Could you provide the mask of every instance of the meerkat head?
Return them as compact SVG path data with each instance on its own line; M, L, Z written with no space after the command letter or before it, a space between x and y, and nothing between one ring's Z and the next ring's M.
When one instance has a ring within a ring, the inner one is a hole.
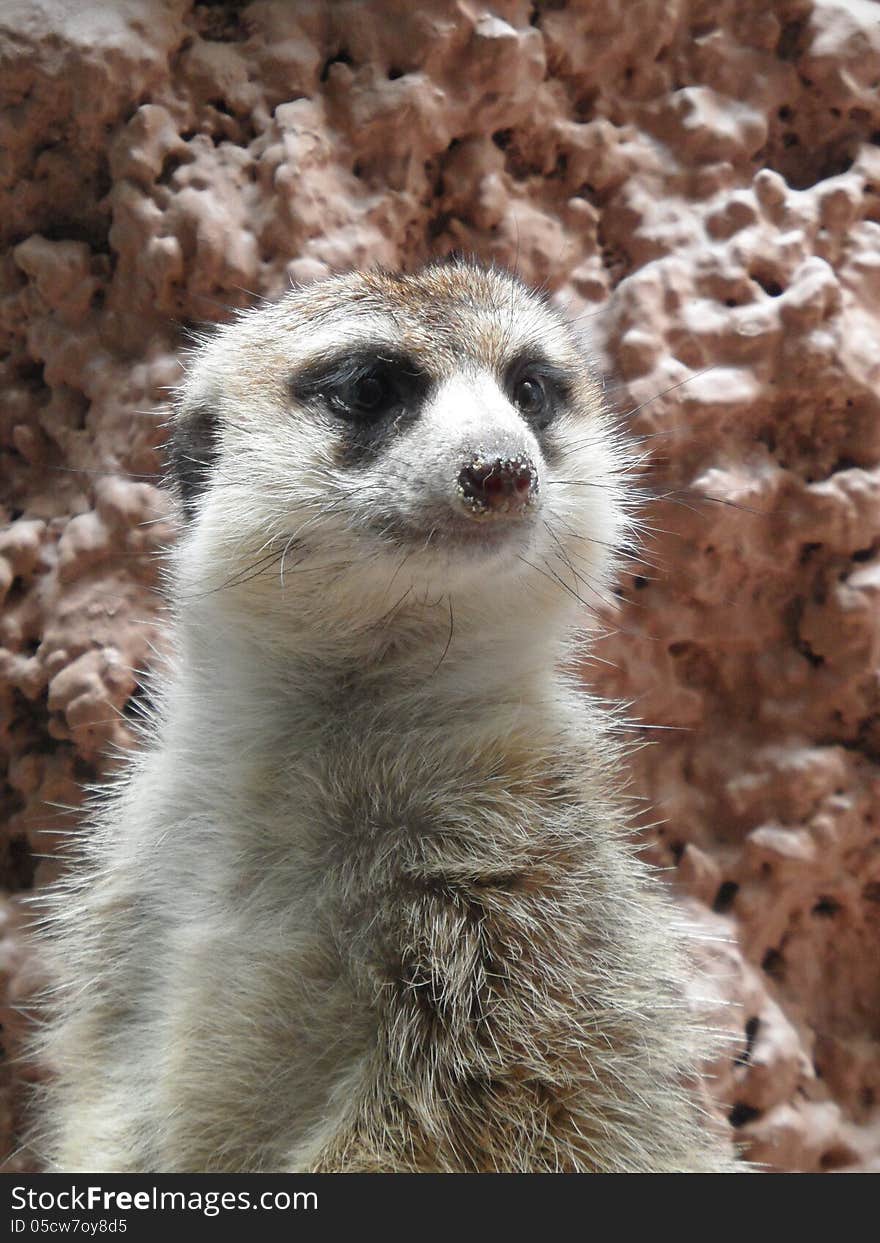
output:
M607 420L600 386L571 327L546 299L506 273L459 261L430 266L414 275L361 272L292 291L280 302L247 312L199 349L179 395L168 454L186 525L178 561L184 599L204 593L257 624L295 630L305 624L351 634L393 615L402 619L453 606L496 616L577 608L578 596L595 607L607 584L611 553L627 531L624 449Z

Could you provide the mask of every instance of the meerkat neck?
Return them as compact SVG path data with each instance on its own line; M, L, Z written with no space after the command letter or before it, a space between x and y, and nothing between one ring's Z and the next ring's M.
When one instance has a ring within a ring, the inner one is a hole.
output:
M540 704L546 708L559 693L558 667L567 650L566 635L551 634L517 617L491 627L455 613L431 633L429 641L408 642L408 635L389 636L371 649L326 642L294 648L259 645L233 627L225 629L215 621L209 635L198 621L183 619L179 634L181 658L172 690L169 718L180 719L182 746L210 747L213 731L220 728L228 742L231 734L240 733L242 746L249 746L255 731L307 747L341 722L361 720L365 728L380 727L384 720L403 731L407 720L414 725L478 719L491 730L494 706L507 726L512 713Z

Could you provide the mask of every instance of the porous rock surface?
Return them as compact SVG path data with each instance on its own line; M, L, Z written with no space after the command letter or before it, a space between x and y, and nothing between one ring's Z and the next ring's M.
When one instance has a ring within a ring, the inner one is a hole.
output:
M621 574L621 605L585 674L602 694L628 701L650 744L633 756L633 790L649 801L644 838L683 906L710 937L694 991L727 1002L718 1021L731 1035L731 1052L707 1073L705 1091L750 1158L776 1170L880 1169L880 136L880 6L865 0L493 0L188 4L186 0L7 0L0 12L0 471L0 746L5 764L0 945L6 1054L0 1097L7 1168L27 1168L28 1153L16 1150L25 1080L41 1073L18 1055L36 971L21 939L21 896L51 880L85 783L105 778L131 740L139 671L152 663L163 632L156 557L175 535L171 508L157 486L164 402L190 328L298 282L359 265L411 266L455 248L500 261L547 285L591 333L609 374L609 397L644 441L648 534L644 561Z

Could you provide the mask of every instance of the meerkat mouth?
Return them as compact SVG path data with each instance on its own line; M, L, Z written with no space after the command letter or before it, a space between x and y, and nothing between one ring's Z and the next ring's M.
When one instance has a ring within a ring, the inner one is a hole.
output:
M452 511L438 521L420 531L410 529L408 539L426 550L444 553L451 556L464 555L470 559L476 557L498 557L524 551L531 543L532 525L531 514L512 515L508 521L501 521L483 516L474 517Z

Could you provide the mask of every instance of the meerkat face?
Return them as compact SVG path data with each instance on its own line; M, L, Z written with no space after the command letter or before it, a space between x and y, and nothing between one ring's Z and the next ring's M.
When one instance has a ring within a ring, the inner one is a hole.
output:
M182 391L170 444L170 460L188 526L180 561L189 584L301 610L306 602L346 621L383 615L398 599L426 603L460 595L472 601L522 597L527 586L542 595L581 597L594 606L606 582L609 554L625 531L622 449L607 421L599 385L569 325L544 299L507 274L460 262L431 266L416 275L355 274L292 292L280 303L248 312L202 347Z

